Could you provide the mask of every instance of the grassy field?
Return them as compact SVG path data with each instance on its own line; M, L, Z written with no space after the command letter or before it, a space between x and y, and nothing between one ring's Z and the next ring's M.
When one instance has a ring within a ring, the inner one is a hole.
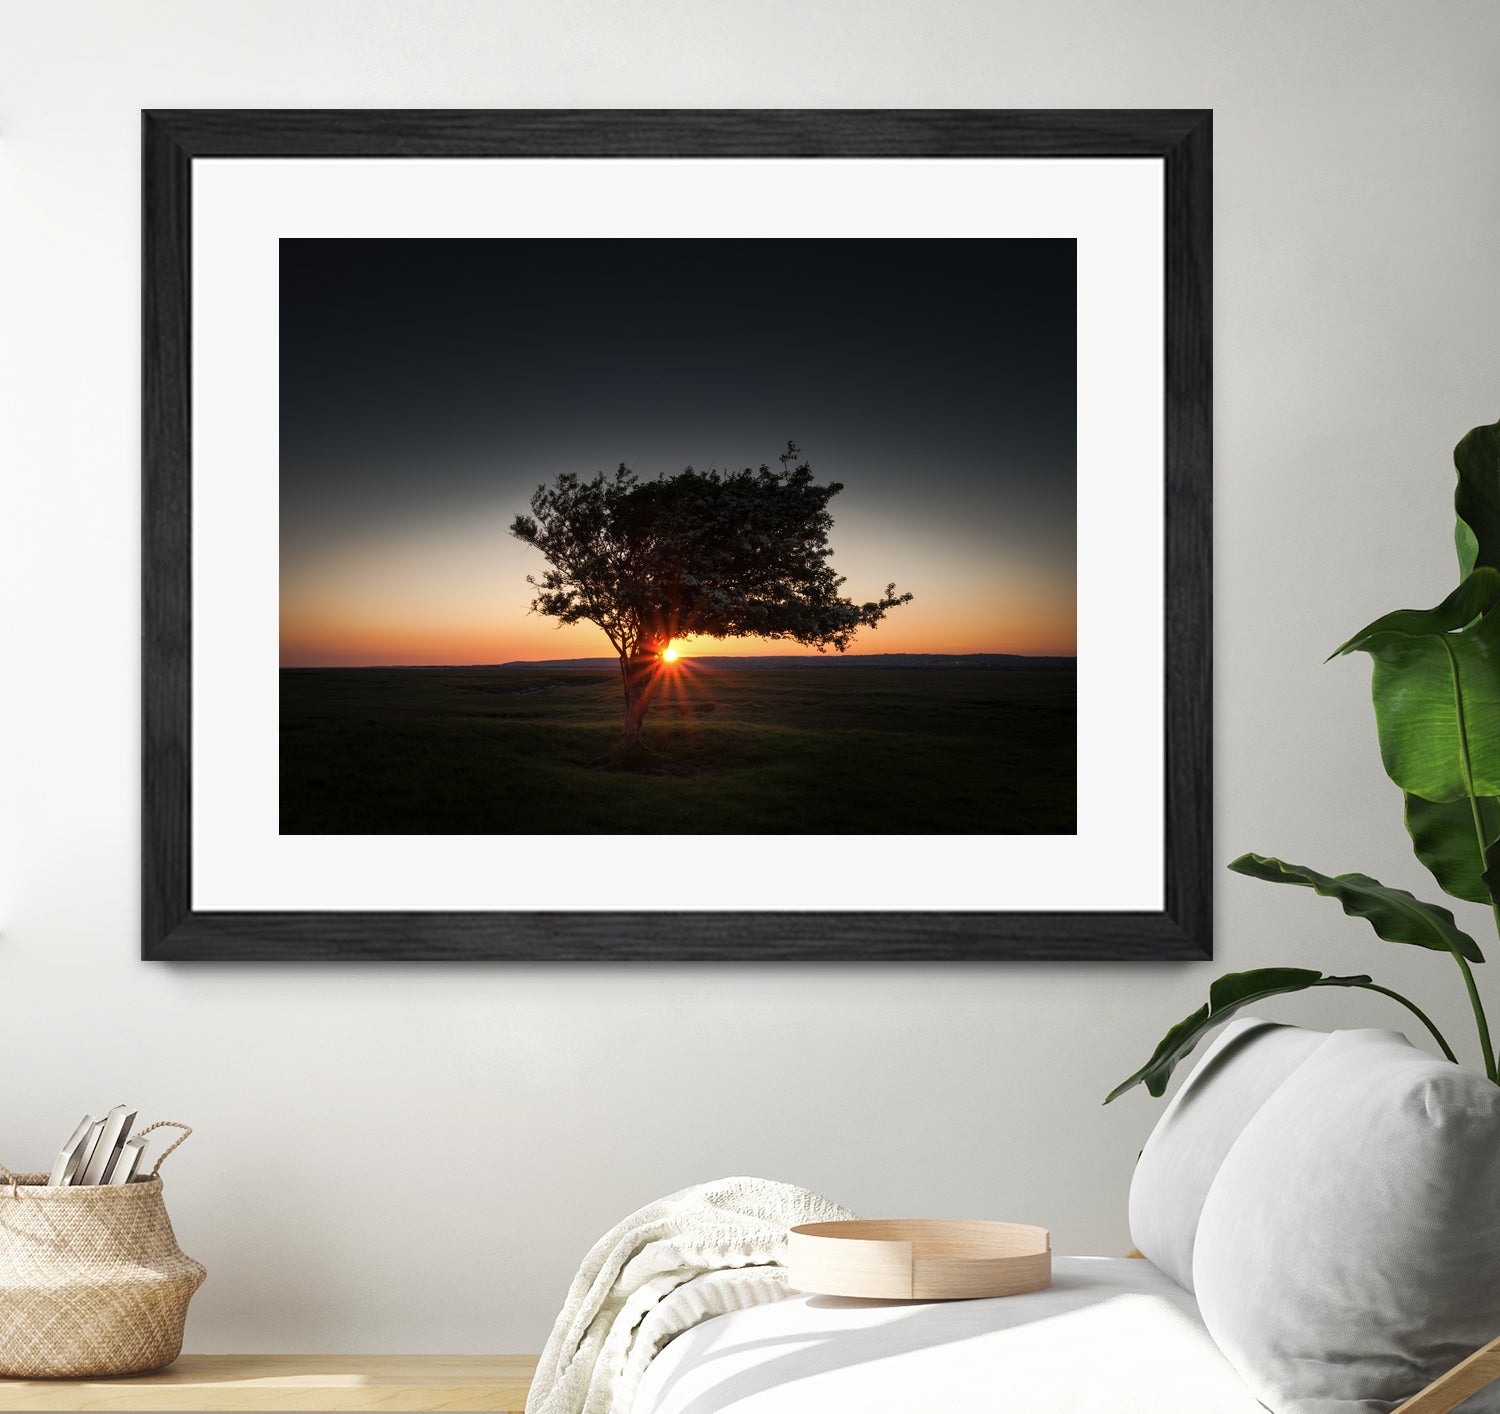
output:
M620 738L622 705L617 672L515 668L281 670L281 831L288 834L723 833L1073 833L1076 807L1076 677L1074 672L842 666L765 670L712 669L701 661L680 666L655 697L642 736L666 773L641 775L604 771L596 764Z

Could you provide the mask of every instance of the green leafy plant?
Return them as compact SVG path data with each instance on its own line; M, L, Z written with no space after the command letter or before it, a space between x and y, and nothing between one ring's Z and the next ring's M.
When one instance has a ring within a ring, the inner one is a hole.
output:
M1395 610L1372 622L1329 656L1366 652L1373 660L1372 693L1381 755L1386 772L1403 793L1407 828L1417 857L1446 894L1489 907L1500 934L1500 426L1499 422L1472 429L1456 447L1455 537L1460 585L1432 610ZM1230 870L1269 882L1305 888L1339 903L1347 915L1365 919L1379 938L1450 954L1459 970L1473 1011L1485 1074L1500 1084L1487 1018L1471 966L1485 961L1479 946L1448 910L1358 872L1333 876L1253 852L1233 860ZM1169 1031L1146 1064L1108 1094L1106 1104L1140 1083L1154 1096L1162 1095L1174 1068L1206 1034L1242 1008L1273 995L1331 986L1362 988L1392 998L1422 1022L1449 1061L1457 1060L1444 1036L1416 1003L1366 976L1334 977L1302 968L1264 968L1222 976L1211 985L1209 1002Z

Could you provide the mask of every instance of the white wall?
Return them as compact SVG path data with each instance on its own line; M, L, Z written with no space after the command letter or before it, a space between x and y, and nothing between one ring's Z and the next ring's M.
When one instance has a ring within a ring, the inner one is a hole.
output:
M698 1178L749 1171L811 1184L866 1214L1004 1215L1049 1224L1062 1251L1123 1251L1128 1175L1158 1107L1140 1091L1104 1111L1099 1098L1201 999L1216 972L1282 962L1359 971L1420 994L1443 1025L1468 1039L1459 980L1440 957L1379 942L1325 900L1220 874L1215 964L915 966L171 966L138 962L138 110L144 106L1211 106L1217 111L1217 858L1252 848L1420 888L1392 788L1378 769L1364 661L1320 662L1346 634L1388 607L1435 602L1451 586L1449 449L1464 429L1500 416L1498 9L1486 3L1084 3L531 0L475 3L17 3L0 3L0 393L4 409L0 654L0 1161L37 1167L84 1108L126 1098L199 1129L167 1169L170 1206L185 1248L209 1266L188 1330L198 1350L537 1349L578 1256L596 1234L639 1203ZM1378 998L1325 992L1265 1010L1320 1025L1403 1020ZM375 1134L379 1156L346 1168L348 1148Z

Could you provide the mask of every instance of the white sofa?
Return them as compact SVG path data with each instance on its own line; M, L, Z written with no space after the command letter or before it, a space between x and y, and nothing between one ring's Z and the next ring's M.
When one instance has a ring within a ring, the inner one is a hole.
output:
M1143 1258L1056 1258L1049 1290L1005 1299L931 1303L868 1302L803 1294L715 1317L678 1337L649 1365L632 1414L1247 1414L1500 1412L1500 1343L1485 1345L1500 1334L1500 1089L1475 1072L1429 1057L1391 1031L1318 1032L1243 1018L1224 1029L1166 1108L1139 1159L1130 1195L1131 1234Z

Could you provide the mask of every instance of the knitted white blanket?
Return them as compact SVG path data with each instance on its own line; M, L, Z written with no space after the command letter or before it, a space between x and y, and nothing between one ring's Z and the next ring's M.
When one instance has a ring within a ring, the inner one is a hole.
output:
M649 1362L675 1336L712 1316L779 1298L788 1292L784 1259L788 1229L802 1223L848 1219L854 1215L827 1199L790 1184L738 1176L689 1187L638 1210L602 1237L584 1258L546 1344L526 1407L527 1414L629 1414L636 1389Z

